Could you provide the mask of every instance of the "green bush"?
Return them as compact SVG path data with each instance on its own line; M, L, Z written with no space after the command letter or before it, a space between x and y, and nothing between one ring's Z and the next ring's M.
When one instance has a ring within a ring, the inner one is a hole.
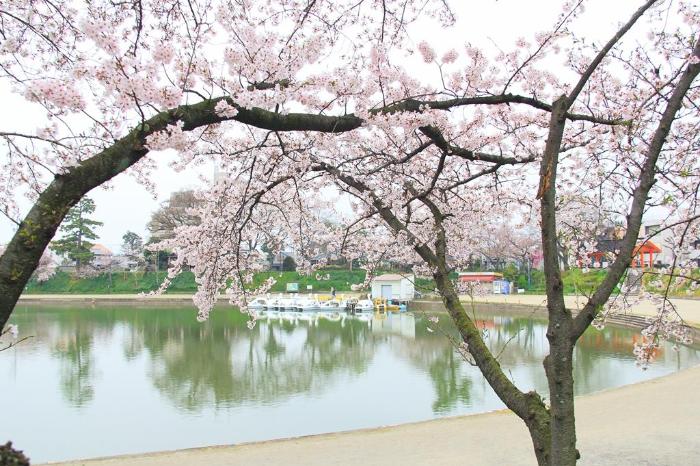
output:
M166 272L118 272L106 273L93 277L78 278L67 272L58 272L50 279L44 282L30 281L25 289L25 293L58 294L66 293L71 294L127 294L154 291L158 288L166 276ZM197 289L192 272L184 272L173 280L169 291L175 293L192 292Z
M44 282L30 281L24 292L28 294L131 294L156 290L160 285L166 276L166 272L115 272L87 278L77 278L66 272L57 272L52 278ZM286 271L280 272L272 271L256 273L249 289L256 289L271 276L276 280L271 292L285 292L288 283L299 283L299 292L306 292L309 284L314 292L329 292L332 286L338 292L352 291L349 285L363 283L366 271L359 269L351 270L334 268L322 270L309 276L303 275L295 271ZM577 268L562 272L565 294L589 294L602 280L605 274L605 270L594 270L584 273ZM518 288L522 288L533 294L542 294L545 290L544 273L534 268L531 272L531 287L527 287L527 274L516 270L509 271L508 275ZM193 272L183 272L172 281L167 293L192 293L197 290ZM436 288L433 278L416 277L415 289L422 293L430 292ZM456 279L457 273L452 273L451 278ZM651 280L645 277L645 283Z
M12 447L12 442L8 442L4 445L0 446L0 466L30 466L29 459L24 455L22 451L16 450Z

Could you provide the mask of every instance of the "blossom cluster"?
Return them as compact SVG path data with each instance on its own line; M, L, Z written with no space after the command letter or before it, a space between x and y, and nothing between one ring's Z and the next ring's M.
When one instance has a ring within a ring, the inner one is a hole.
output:
M574 20L585 13L581 1L567 1L552 27L516 41L511 47L484 49L471 44L439 46L437 41L420 41L414 48L410 26L435 19L445 26L455 22L451 10L440 0L385 0L377 10L352 0L309 2L301 0L234 2L217 1L145 2L138 13L129 2L92 1L81 10L67 6L58 16L51 1L11 1L2 15L4 43L0 45L0 74L23 99L38 104L37 131L26 135L8 131L0 135L7 148L0 163L0 211L14 219L19 215L18 193L36 197L57 174L64 175L128 135L136 135L148 151L174 150L178 171L205 161L220 165L222 177L198 192L200 225L184 227L162 244L177 256L160 291L165 290L177 273L192 268L198 287L194 300L203 321L223 294L246 313L249 296L270 290L271 281L252 291L252 273L262 268L263 246L275 253L291 247L298 253L298 270L313 275L332 255L359 262L367 272L365 282L354 286L365 290L374 274L389 262L401 263L426 276L470 266L474 258L513 249L522 262L530 261L540 245L529 232L538 230L540 164L550 121L549 104L572 90L599 49L578 30ZM684 70L696 65L698 55L687 45L695 42L699 6L683 0L669 24L656 7L641 26L652 32L646 42L622 41L596 69L569 110L557 163L556 238L563 260L586 267L602 234L616 235L627 218L649 146L670 96ZM697 215L700 119L697 110L700 88L691 86L656 162L657 172L647 202L691 218ZM154 157L146 156L129 171L152 189ZM659 316L650 333L684 338L671 319ZM457 293L482 294L478 286L457 282L451 285ZM560 54L565 67L555 74L550 67L551 54ZM348 209L337 209L337 192L350 199ZM167 126L148 127L147 121L168 121ZM643 346L638 352L642 361L650 353ZM679 232L676 245L689 233ZM594 323L602 325L607 310Z

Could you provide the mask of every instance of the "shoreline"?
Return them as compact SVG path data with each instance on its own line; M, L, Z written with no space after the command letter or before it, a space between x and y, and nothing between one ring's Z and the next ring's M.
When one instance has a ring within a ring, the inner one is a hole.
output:
M484 413L444 418L399 425L230 445L223 445L42 464L57 466L178 466L191 465L226 466L255 464L271 466L288 466L292 464L366 466L393 464L416 466L425 464L451 466L465 463L467 457L473 465L536 465L529 436L523 422L506 409ZM700 458L700 438L696 435L700 426L700 404L693 402L696 387L700 384L700 365L675 373L635 384L605 390L576 398L578 446L582 454L581 465L639 465L642 458L646 464L665 465L692 464Z
M146 296L134 294L25 294L18 299L18 304L58 304L87 303L92 305L130 303L138 302L145 305L152 304L187 304L192 305L192 294L169 294ZM484 295L474 299L474 303L481 308L492 308L505 305L514 310L539 314L546 314L546 295L516 295ZM671 298L670 300L683 320L696 329L700 328L700 300L691 299ZM419 299L412 301L409 305L409 311L420 312L444 312L442 301L436 300ZM630 314L635 316L648 317L655 315L655 309L650 302L642 302ZM586 301L586 297L567 295L565 299L566 306L570 309L575 310L581 309ZM464 303L470 303L470 297L462 295L459 299ZM339 293L351 296L361 295L359 293Z
M196 465L219 466L258 464L273 466L288 466L292 464L366 466L393 464L416 466L425 464L450 465L464 464L465 456L479 458L468 464L488 465L535 465L530 439L522 421L507 410L494 411L397 425L228 445L211 446L41 464L59 466L185 466ZM675 373L635 384L604 390L576 398L579 445L583 458L578 464L589 465L637 465L641 457L656 465L691 464L700 457L700 437L696 438L700 427L700 404L693 402L694 388L700 384L700 365ZM143 297L136 295L53 295L26 295L18 304L61 304L90 303L95 306L136 303L152 306L179 304L192 304L190 294ZM513 313L546 316L544 296L533 295L481 296L475 303L477 312L508 308ZM681 310L693 317L700 315L700 301L687 300L686 304L676 303ZM414 304L425 304L427 313L437 312L443 306L441 301L416 300ZM567 296L567 306L577 308L584 299ZM494 445L507 445L498 450ZM617 325L626 323L610 322Z

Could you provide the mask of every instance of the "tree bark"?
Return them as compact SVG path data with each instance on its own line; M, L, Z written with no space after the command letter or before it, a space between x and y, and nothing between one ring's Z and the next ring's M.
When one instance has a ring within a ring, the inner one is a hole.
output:
M549 133L541 165L539 194L541 209L541 232L546 282L548 321L547 337L549 342L550 352L543 362L547 377L550 395L551 433L551 447L550 461L552 465L563 466L575 466L577 460L572 361L573 345L568 337L572 322L571 312L565 308L563 285L559 261L559 248L556 225L556 185L558 158L566 122L565 114L569 104L567 97L563 96L555 101L550 118Z

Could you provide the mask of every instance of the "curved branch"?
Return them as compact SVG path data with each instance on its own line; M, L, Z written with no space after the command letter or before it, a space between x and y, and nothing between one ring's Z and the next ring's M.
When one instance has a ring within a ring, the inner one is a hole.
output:
M687 67L681 77L668 102L651 140L637 186L634 191L632 204L627 219L627 229L622 241L619 254L609 269L604 279L581 311L574 320L570 336L571 340L575 342L583 333L593 320L601 307L608 299L629 265L638 238L645 206L648 194L655 182L656 163L670 130L676 115L682 107L685 96L694 81L700 73L700 63L691 63ZM692 54L700 59L700 40L697 40Z

